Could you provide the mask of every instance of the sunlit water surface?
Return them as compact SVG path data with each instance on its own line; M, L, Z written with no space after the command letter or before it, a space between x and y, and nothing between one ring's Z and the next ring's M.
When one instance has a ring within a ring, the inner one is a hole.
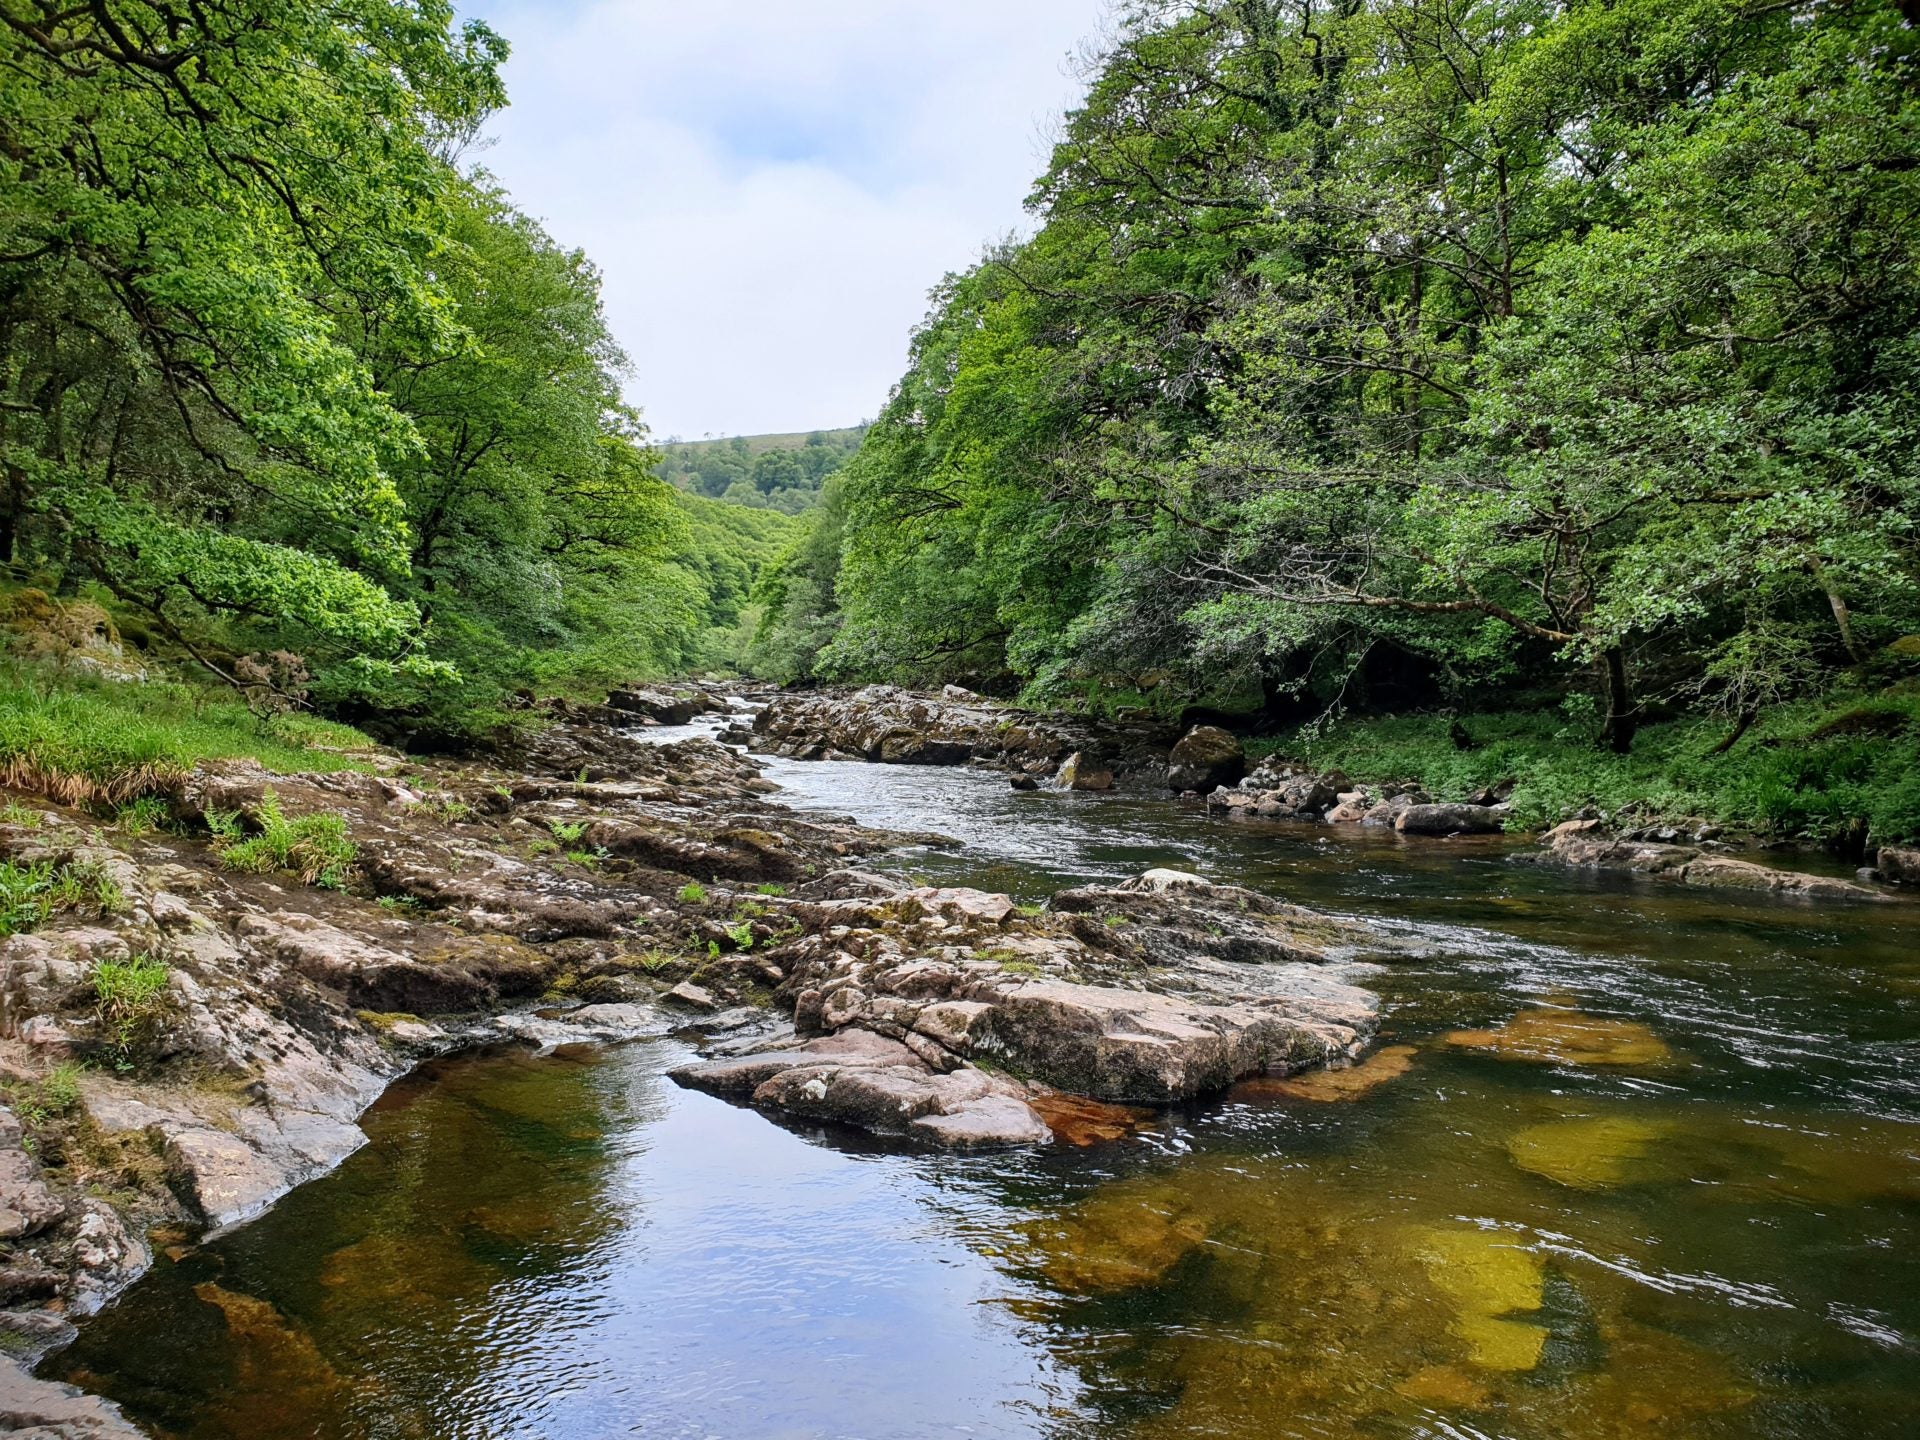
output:
M1255 1083L1104 1148L953 1157L780 1124L673 1086L662 1073L689 1053L672 1040L541 1059L512 1054L435 1064L399 1086L366 1118L367 1148L244 1231L169 1258L42 1369L108 1393L157 1433L203 1440L396 1437L1117 1437L1909 1437L1920 1428L1920 907L1800 909L1512 865L1504 842L1405 842L1377 831L1226 823L1155 797L1017 794L982 772L774 761L770 772L803 807L962 839L961 852L909 851L876 864L1039 898L1059 886L1169 864L1402 927L1435 943L1431 957L1382 972L1384 1082L1325 1100Z

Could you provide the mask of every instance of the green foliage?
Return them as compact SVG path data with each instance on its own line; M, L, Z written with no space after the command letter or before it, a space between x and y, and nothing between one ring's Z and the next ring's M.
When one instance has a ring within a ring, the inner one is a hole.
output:
M1416 675L1420 699L1485 706L1513 693L1591 696L1597 738L1619 751L1676 704L1738 721L1876 670L1920 621L1920 266L1920 34L1894 0L1795 8L1640 0L1555 6L1529 0L1272 4L1139 2L1122 7L1113 42L1033 193L1038 232L943 286L894 395L844 472L840 542L769 577L766 673L963 682L1081 704L1135 691L1165 710L1224 692L1256 692L1273 711L1362 705L1384 670Z
M0 862L0 936L34 930L58 912L90 909L107 916L123 908L126 898L118 885L100 865L89 863L31 862L23 865L10 860Z
M82 1069L78 1063L69 1061L59 1064L45 1076L35 1080L13 1080L4 1084L8 1102L29 1133L29 1149L37 1148L33 1143L41 1130L71 1114L79 1104L81 1099L80 1080Z
M286 819L274 790L266 790L255 813L260 830L246 839L237 838L242 830L235 818L209 812L208 823L223 866L237 872L259 874L282 872L323 888L344 889L351 879L358 849L347 835L346 819L339 814L317 813Z
M570 846L579 841L585 833L588 827L587 822L567 822L555 820L549 823L550 832L561 842Z
M845 430L817 431L804 435L773 435L690 442L668 441L662 448L662 477L683 491L728 503L798 515L818 504L825 485L857 449L865 426Z
M1725 720L1694 718L1647 726L1631 755L1615 755L1591 746L1588 724L1553 712L1473 714L1460 721L1478 745L1461 750L1449 735L1455 720L1435 715L1350 720L1279 746L1321 767L1337 767L1362 783L1416 778L1437 796L1459 798L1509 778L1518 782L1512 798L1516 826L1542 828L1591 805L1612 814L1632 806L1648 816L1693 817L1770 834L1827 842L1862 833L1874 843L1900 843L1920 836L1920 695L1885 696L1871 703L1810 701L1780 706L1724 753L1714 753L1729 733Z
M677 897L681 903L689 905L704 905L708 898L708 894L704 887L697 882L690 882L677 892Z
M0 774L9 784L73 804L97 804L111 810L162 788L203 760L251 756L273 771L336 770L353 766L352 752L371 745L360 732L303 716L285 715L262 721L230 693L202 685L151 680L138 685L101 682L12 662L0 662Z
M169 1006L169 970L164 963L141 954L126 962L103 960L96 963L92 976L96 1017L105 1052L117 1070L130 1071L149 1060Z
M726 932L736 947L743 951L752 949L755 939L750 921L741 921L726 927Z
M606 327L597 272L454 159L504 97L498 75L506 45L481 22L458 22L448 0L227 0L158 10L141 0L0 15L0 194L0 562L64 588L98 583L149 647L244 687L249 653L287 654L311 682L275 704L316 703L336 713L404 712L409 731L462 735L488 727L514 690L538 685L583 688L670 668L701 646L707 596L671 559L688 545L675 490L657 479L644 428L620 396L626 361Z
M172 810L167 801L157 796L143 796L119 807L114 816L114 823L129 835L138 836L153 834L166 828L171 824Z

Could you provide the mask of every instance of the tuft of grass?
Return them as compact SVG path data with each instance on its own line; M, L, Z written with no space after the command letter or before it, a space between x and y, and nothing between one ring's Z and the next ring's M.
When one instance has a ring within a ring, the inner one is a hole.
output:
M49 1074L36 1080L16 1081L3 1086L8 1102L28 1132L26 1149L38 1149L38 1132L71 1113L79 1103L81 1066L71 1061L56 1066Z
M139 797L119 807L114 816L114 824L130 836L142 836L155 833L167 828L171 822L172 810L167 801L159 796L149 795Z
M169 970L164 963L143 954L125 962L103 960L96 963L91 980L95 994L95 1011L107 1056L118 1071L132 1071L151 1058L163 1018L169 1007Z
M21 805L17 799L9 799L4 807L0 807L0 824L14 825L37 829L44 825L46 816L43 812Z
M681 888L677 893L678 898L681 903L691 905L702 905L706 903L708 898L708 893L699 882L691 882Z
M788 888L784 885L776 883L763 883L755 887L755 892L763 896L777 898L787 896Z
M0 862L0 937L33 930L59 911L96 908L106 915L120 910L126 901L120 887L102 867L90 863L57 865L49 860L23 865L10 861Z
M59 803L110 813L144 796L165 793L202 760L251 756L275 772L326 771L362 767L374 743L356 729L293 713L261 722L237 696L199 684L154 680L136 685L107 683L19 661L0 661L0 785L45 796Z
M239 826L236 818L207 816L215 837L215 847L225 868L244 873L286 872L305 883L333 889L345 889L352 876L357 850L347 835L346 819L339 814L316 813L289 820L284 816L275 793L269 788L264 794L256 816L261 828L258 834L242 840L232 838Z

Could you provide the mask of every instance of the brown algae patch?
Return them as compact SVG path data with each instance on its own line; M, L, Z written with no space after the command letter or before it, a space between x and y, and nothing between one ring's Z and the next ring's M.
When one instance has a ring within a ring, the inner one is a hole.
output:
M1156 1119L1154 1112L1142 1108L1116 1105L1062 1092L1031 1097L1027 1102L1052 1131L1057 1142L1074 1147L1086 1147L1120 1140L1150 1127Z
M1339 1068L1323 1068L1284 1078L1260 1078L1243 1082L1232 1091L1230 1099L1275 1097L1319 1103L1337 1103L1357 1100L1382 1085L1399 1078L1411 1070L1416 1052L1415 1046L1384 1047L1357 1064Z
M1534 1063L1602 1067L1645 1068L1664 1065L1672 1059L1671 1047L1648 1026L1635 1022L1597 1017L1573 1010L1541 1008L1520 1012L1504 1025L1493 1029L1456 1030L1442 1037L1452 1047L1485 1051L1503 1058Z

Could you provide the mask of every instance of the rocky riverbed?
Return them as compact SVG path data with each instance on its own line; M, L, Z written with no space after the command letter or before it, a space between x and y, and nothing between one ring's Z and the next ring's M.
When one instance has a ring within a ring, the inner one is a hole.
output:
M599 713L572 714L491 764L420 761L389 752L336 774L274 775L247 761L205 765L174 789L164 827L136 833L28 796L15 796L0 827L0 855L19 869L68 878L67 892L0 944L0 1071L10 1102L0 1114L0 1323L29 1362L148 1266L152 1250L245 1222L364 1143L356 1120L392 1081L428 1057L493 1043L545 1048L686 1031L711 1057L677 1078L802 1120L839 1122L939 1147L1052 1143L1124 1132L1131 1106L1187 1099L1247 1078L1352 1061L1376 1024L1364 964L1407 950L1386 933L1174 871L1062 893L1042 908L981 891L909 885L862 872L862 856L946 840L803 815L777 803L754 761L707 739L653 745ZM340 890L231 869L206 837L257 833L312 815L336 816L356 855ZM0 1364L0 1412L13 1427L48 1436L130 1434L98 1403L37 1381ZM111 1004L105 977L158 962L165 981L136 1014Z

